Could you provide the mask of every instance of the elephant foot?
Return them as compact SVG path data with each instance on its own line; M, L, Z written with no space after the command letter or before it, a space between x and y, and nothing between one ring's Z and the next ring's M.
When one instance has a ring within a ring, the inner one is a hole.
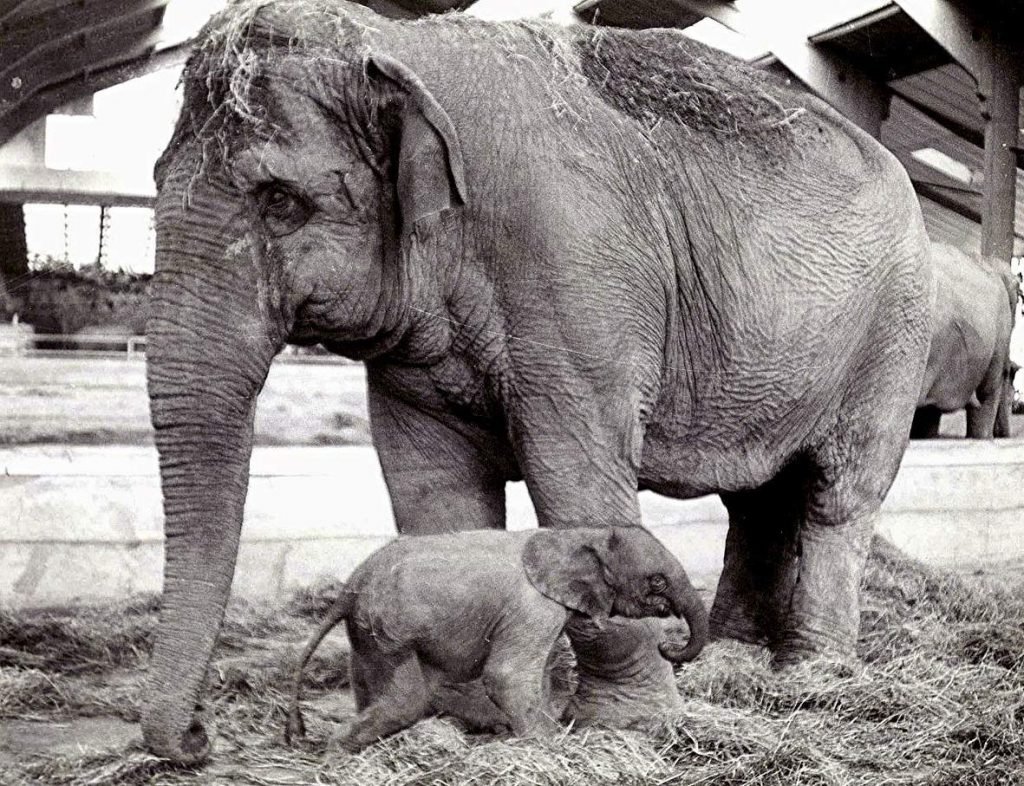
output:
M572 621L566 630L577 655L578 685L563 714L563 719L579 726L596 725L615 727L629 726L676 712L681 705L672 666L660 653L658 646L665 639L661 625L657 620L618 620L612 619L600 630L587 620Z
M185 766L191 766L203 763L209 758L212 746L204 724L197 713L183 732L175 733L171 724L160 723L158 719L150 717L143 720L143 737L146 747L155 755Z
M803 663L810 660L824 659L835 662L852 664L858 661L855 648L855 642L823 635L814 635L799 631L790 631L782 634L772 648L772 668L782 669Z
M717 599L709 618L710 639L714 640L731 639L744 643L765 646L770 643L769 638L764 632L761 626L757 624L748 616L721 610L723 607L728 608L728 604L719 604Z

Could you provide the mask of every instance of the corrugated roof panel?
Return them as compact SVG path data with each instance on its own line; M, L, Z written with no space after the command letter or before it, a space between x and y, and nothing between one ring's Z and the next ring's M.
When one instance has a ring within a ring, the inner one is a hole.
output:
M970 253L979 253L981 244L981 234L979 225L928 199L921 197L920 201L926 229L930 239L934 242L947 243L958 247Z
M957 123L982 134L984 130L984 121L981 115L981 106L976 94L976 85L972 77L957 64L950 64L891 82L890 86L899 94L905 95L912 100L922 103L942 115Z

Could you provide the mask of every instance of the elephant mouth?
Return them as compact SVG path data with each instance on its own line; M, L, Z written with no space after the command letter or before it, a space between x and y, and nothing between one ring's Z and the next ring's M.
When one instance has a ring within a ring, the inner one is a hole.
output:
M648 598L645 604L646 609L649 613L648 616L663 617L667 617L672 616L671 606L667 600L658 596L657 598Z
M400 341L401 335L389 332L376 337L359 339L334 339L321 341L322 346L333 354L359 361L371 360L387 353L394 349Z

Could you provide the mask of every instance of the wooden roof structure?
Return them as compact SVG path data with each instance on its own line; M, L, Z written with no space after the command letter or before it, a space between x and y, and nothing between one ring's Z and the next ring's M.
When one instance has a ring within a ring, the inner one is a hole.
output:
M0 145L31 122L57 108L123 81L184 60L189 41L165 41L162 24L169 0L0 0Z
M771 34L759 65L787 71L879 138L902 160L932 216L929 227L940 233L951 225L947 213L987 226L985 246L999 254L1024 253L1024 149L1018 89L1024 80L1024 54L1021 42L1008 40L1007 31L1024 31L1024 4L1013 0L866 0L867 11L804 35ZM189 41L168 39L162 27L169 0L0 0L0 144L53 109L135 76L184 60ZM728 0L581 0L575 7L578 17L592 23L633 28L663 26L687 28L708 17L740 33L759 33L747 6L773 7L773 1L748 2ZM395 17L468 8L474 0L360 0L376 10ZM935 166L936 155L960 165L944 170ZM1005 240L993 245L1000 232ZM1012 103L1013 118L1005 116Z
M988 230L973 227L983 251L1001 256L1024 255L1024 117L1019 98L1024 74L1024 3L1008 0L878 0L868 10L807 34L765 33L749 6L728 0L581 0L575 7L578 14L591 23L630 27L672 26L686 28L707 17L739 33L766 41L766 52L754 62L797 79L881 140L905 165L921 198L932 238L963 244L965 220ZM761 0L760 7L785 13L783 4Z

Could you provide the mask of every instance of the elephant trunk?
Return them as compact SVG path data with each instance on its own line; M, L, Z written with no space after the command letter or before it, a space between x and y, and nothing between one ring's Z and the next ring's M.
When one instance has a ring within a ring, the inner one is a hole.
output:
M159 457L165 519L165 566L160 618L149 666L147 698L142 713L143 738L152 752L185 764L205 760L211 747L202 722L200 705L207 669L220 631L233 577L247 489L256 399L277 349L257 306L256 284L238 281L216 284L208 280L177 276L173 270L182 260L170 262L160 252L158 237L158 273L152 284L152 309L147 331L147 374L151 411Z
M689 628L689 638L685 646L675 642L662 642L659 646L659 651L663 657L675 665L691 661L702 651L709 638L708 614L704 604L697 591L694 589L682 568L672 585L675 589L669 598L673 614L685 620Z

